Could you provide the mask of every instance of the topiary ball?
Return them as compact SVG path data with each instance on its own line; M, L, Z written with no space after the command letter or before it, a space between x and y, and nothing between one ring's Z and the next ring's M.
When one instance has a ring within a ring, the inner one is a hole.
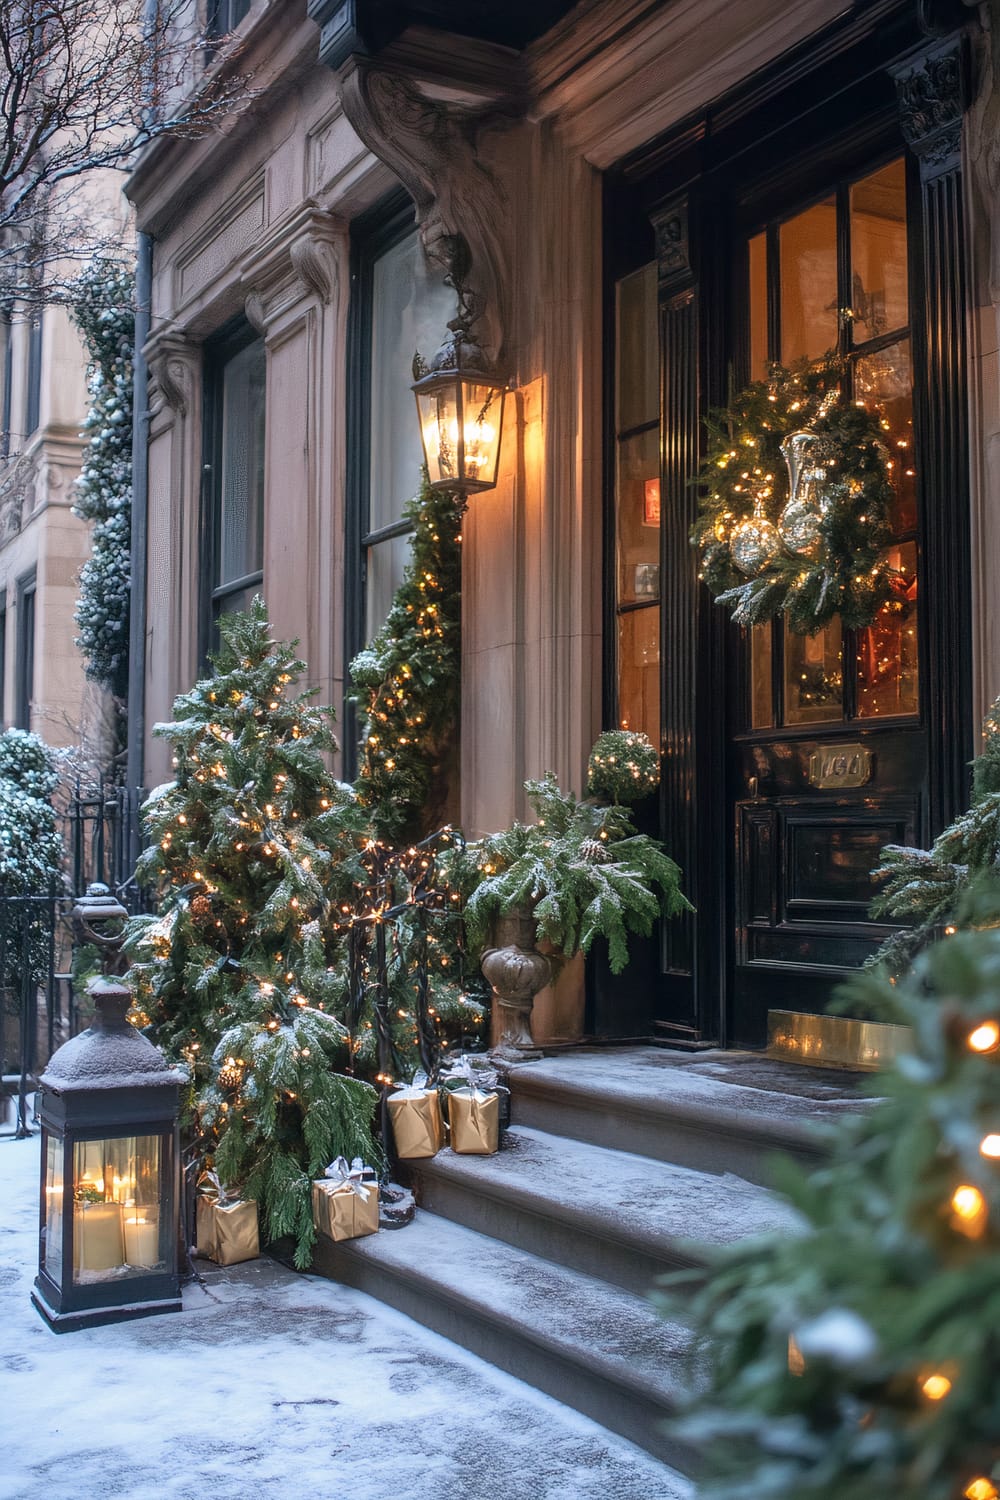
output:
M588 762L587 792L592 797L605 799L615 803L629 803L637 801L653 792L659 784L660 774L658 752L645 734L626 730L613 730L602 733L594 744Z

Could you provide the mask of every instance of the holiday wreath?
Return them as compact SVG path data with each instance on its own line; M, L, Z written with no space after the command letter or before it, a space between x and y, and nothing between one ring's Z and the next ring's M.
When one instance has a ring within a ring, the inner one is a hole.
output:
M895 593L896 577L885 556L893 491L890 460L884 437L888 425L878 411L842 396L843 363L829 358L819 364L772 368L770 379L749 384L728 409L712 410L706 419L709 447L698 478L701 494L691 541L701 552L701 577L739 625L760 624L784 613L793 632L811 634L838 614L846 627L865 628Z

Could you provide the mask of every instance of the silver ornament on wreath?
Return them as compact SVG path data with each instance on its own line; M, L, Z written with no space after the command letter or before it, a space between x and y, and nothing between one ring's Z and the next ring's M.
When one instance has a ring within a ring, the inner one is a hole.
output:
M821 525L828 504L825 493L826 469L810 459L810 452L820 440L817 434L804 430L791 433L780 446L789 474L790 496L777 522L781 541L791 553L814 559L822 544Z
M781 539L777 529L766 515L763 498L758 497L752 515L734 527L730 540L730 554L736 567L747 576L756 576L770 564L781 549Z

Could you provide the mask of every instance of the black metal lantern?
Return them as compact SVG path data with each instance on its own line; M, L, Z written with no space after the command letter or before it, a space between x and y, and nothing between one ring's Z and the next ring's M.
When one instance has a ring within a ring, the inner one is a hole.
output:
M457 276L449 282L456 287L460 313L447 324L450 333L428 367L419 354L414 357L413 369L415 394L430 488L456 492L464 496L496 487L507 384L491 366L470 327L477 315L473 296L460 285Z
M36 1307L56 1332L181 1309L178 1268L179 1210L178 1124L179 1090L187 1078L183 1070L170 1067L160 1052L126 1020L132 994L121 982L100 978L89 987L96 1013L90 1029L64 1044L52 1057L40 1081L41 1179L39 1271L31 1297Z

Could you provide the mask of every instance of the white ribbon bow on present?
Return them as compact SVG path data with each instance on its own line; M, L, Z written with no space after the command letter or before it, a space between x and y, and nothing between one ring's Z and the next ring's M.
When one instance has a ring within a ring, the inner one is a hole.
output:
M337 1188L345 1185L365 1202L370 1198L371 1187L363 1181L363 1165L349 1166L346 1157L339 1156L324 1170L324 1176L332 1181Z

